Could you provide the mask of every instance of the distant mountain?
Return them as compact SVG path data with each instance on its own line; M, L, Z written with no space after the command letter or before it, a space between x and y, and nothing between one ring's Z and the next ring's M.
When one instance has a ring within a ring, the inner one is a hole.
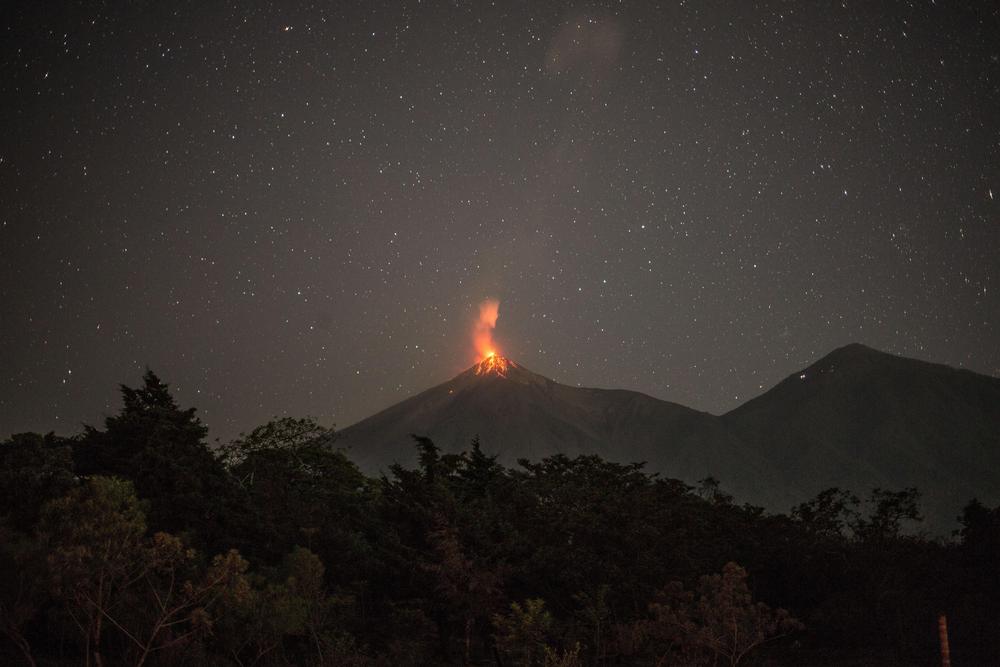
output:
M445 453L466 450L477 435L485 452L498 455L500 462L513 467L520 458L535 460L558 452L568 455L597 454L619 462L648 462L648 469L693 482L711 475L721 479L727 492L747 495L761 484L778 484L765 461L741 446L717 417L633 391L569 387L537 374L506 358L494 357L472 367L451 380L420 393L339 432L337 442L367 473L375 473L396 462L411 466L416 464L416 451L410 434L428 435Z
M692 483L711 475L720 480L724 490L743 500L781 512L829 487L838 486L864 497L875 487L897 490L914 485L923 492L927 527L941 533L951 529L962 506L973 497L992 504L1000 503L1000 379L887 354L856 344L836 350L809 367L788 377L768 392L720 417L630 391L570 387L553 381L497 355L447 381L340 431L336 442L368 473L377 473L395 462L413 466L417 459L410 433L429 436L446 452L462 452L477 435L486 451L512 467L520 457L535 460L557 452L571 456L594 453L619 462L646 461L648 470Z
M952 525L962 506L975 495L988 504L1000 502L1000 379L880 352L857 343L838 349L802 371L793 374L767 392L721 417L734 435L761 455L781 478L789 496L810 497L823 488L838 486L864 496L875 486L892 489L914 486L924 492L923 505L929 526Z

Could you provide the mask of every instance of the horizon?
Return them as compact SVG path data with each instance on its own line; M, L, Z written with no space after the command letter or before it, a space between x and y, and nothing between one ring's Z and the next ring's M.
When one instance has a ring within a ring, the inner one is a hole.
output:
M145 365L160 370L223 439L275 415L313 414L327 423L350 423L468 365L470 328L485 297L500 304L492 333L504 352L566 384L628 388L715 414L725 412L847 341L992 375L1000 374L1000 300L996 257L1000 255L1000 94L994 13L987 7L801 6L788 11L760 2L732 8L607 2L399 8L392 3L244 7L173 5L169 9L51 6L16 0L7 15L0 163L0 190L9 194L0 225L0 368L0 432L73 427L115 409L114 386L137 378Z
M768 393L782 382L809 368L826 357L847 347L859 346L878 353L969 372L1000 380L1000 369L995 369L993 373L983 372L930 359L904 355L876 348L861 342L853 341L838 346L813 358L804 365L794 368L768 385L761 387L758 393L743 397L724 411L715 412L630 387L583 383L569 384L547 374L537 371L501 352L494 352L496 356L514 362L518 368L561 385L574 388L625 391L644 395L656 400L688 408L716 417L721 417ZM259 422L243 425L232 425L225 435L221 435L196 400L188 401L189 396L180 388L175 385L166 369L156 369L144 364L136 377L140 377L148 369L154 370L170 388L172 393L180 403L196 409L200 420L209 430L209 439L213 442L223 443L245 434L264 421L284 417L319 417L309 414L271 414ZM337 432L352 427L400 403L441 385L446 384L475 369L482 361L475 361L438 382L428 379L428 384L414 388L407 394L388 398L386 403L372 409L352 421L319 421ZM109 397L103 410L95 414L93 419L82 421L64 431L42 424L11 431L7 433L0 432L0 436L8 437L14 434L28 432L53 433L68 437L81 431L85 425L98 425L118 409L118 386L123 385L130 386L135 380L122 379L106 391Z

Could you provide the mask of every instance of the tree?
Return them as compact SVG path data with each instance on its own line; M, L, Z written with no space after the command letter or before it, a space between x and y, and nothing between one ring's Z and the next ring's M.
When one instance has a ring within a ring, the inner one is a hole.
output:
M349 564L363 565L363 560L357 552L366 541L361 534L372 485L342 452L334 450L328 437L331 431L307 419L287 419L269 422L224 447L222 455L247 502L244 506L253 517L253 544L247 546L248 553L274 563L297 544L304 544L327 560L335 558L346 564L336 575L346 577L358 574L350 571Z
M959 634L952 633L957 645L963 645L967 663L980 662L987 665L1000 651L1000 569L997 565L997 558L1000 553L1000 506L990 508L974 498L964 507L961 516L960 542L956 555L956 566L952 571L963 575L955 588L963 589L959 601L949 600L949 621L954 621L953 627Z
M196 554L175 537L161 532L154 535L144 555L149 567L143 573L144 585L129 591L128 617L117 611L107 614L108 619L126 636L133 645L135 667L141 667L153 653L179 646L195 638L208 635L212 632L214 616L225 596L240 596L247 587L245 575L249 564L234 550L215 557L207 569L194 567Z
M35 620L39 611L47 601L45 555L37 541L0 523L0 630L18 649L28 664L32 666L36 664L32 646L25 629Z
M722 491L721 486L721 482L716 478L711 475L698 481L697 493L700 497L714 505L728 505L733 503L733 496Z
M859 516L857 510L859 499L853 494L835 487L821 491L814 499L798 505L792 509L791 516L812 534L829 538L838 538L842 537L846 528L851 525L856 525Z
M240 434L240 437L221 447L218 453L218 458L230 470L235 469L254 453L276 450L296 452L321 441L325 444L331 440L333 433L332 429L320 425L310 418L297 418L286 417L275 419L255 428L248 434ZM244 483L252 483L252 480L244 480Z
M683 664L714 664L718 661L734 666L743 661L747 655L765 643L803 626L784 609L772 609L762 602L754 602L746 583L747 573L741 566L731 562L725 565L721 573L702 576L696 592L685 590L682 584L674 582L663 589L650 607L653 619L639 622L637 634L647 639L656 649L656 664L668 664L670 659Z
M121 387L123 406L119 414L105 419L105 432L87 426L83 436L73 449L80 475L112 475L132 480L141 497L148 502L147 518L152 528L175 533L187 533L211 551L221 551L239 540L232 534L232 527L251 523L246 517L239 516L240 509L232 480L204 442L207 429L195 415L195 408L180 409L166 386L151 370L146 370L141 388Z
M326 595L324 591L324 565L316 555L304 547L297 547L288 554L279 568L268 576L251 577L249 586L241 591L241 595L229 598L227 612L215 629L218 640L230 658L240 665L256 664L273 656L281 656L280 662L299 664L307 662L304 654L293 660L283 653L287 642L298 643L301 650L308 646L313 654L310 664L351 663L358 657L353 650L353 638L339 628L338 620L344 611L354 605L350 597Z
M571 609L579 603L573 598L582 592L596 598L602 586L608 587L601 604L615 617L621 610L634 609L653 594L656 581L660 581L677 566L686 566L692 559L686 554L676 554L682 548L700 547L690 535L696 528L678 520L676 497L670 484L662 484L642 469L642 464L617 464L592 456L569 457L557 455L536 462L521 461L524 470L510 473L515 490L503 511L514 524L509 532L514 536L510 559L517 571L512 578L538 581L542 588L523 591L527 595L542 595L553 609ZM591 619L583 621L592 626L588 632L588 642L597 628ZM702 508L713 508L696 498L692 501ZM705 531L715 527L706 520Z
M415 440L418 450L419 464L421 469L428 484L431 485L435 482L435 475L441 459L440 450L433 442L430 438L419 436L414 434L410 436Z
M12 641L29 664L34 664L33 651L26 630L33 623L39 610L49 600L44 582L47 576L44 552L32 535L44 503L61 496L77 483L73 469L71 451L66 441L50 433L44 436L34 433L13 434L8 440L0 442L0 631Z
M76 483L69 442L50 433L44 436L34 433L13 434L7 441L0 442L0 518L5 518L10 526L23 532L29 532L37 522L40 509L45 502L61 496Z
M143 376L143 386L136 388L120 385L123 403L121 411L116 415L105 418L105 432L86 425L84 436L74 451L81 474L99 474L129 477L135 473L135 457L154 445L169 445L179 448L207 450L202 442L208 431L196 416L194 408L180 409L169 392L169 388L152 370L147 369Z
M900 537L904 522L919 522L923 519L919 511L920 492L915 488L909 488L896 492L875 488L867 501L871 509L867 517L856 516L851 526L857 538L865 542L879 543Z
M93 477L63 497L43 506L40 530L49 547L48 562L54 595L65 601L68 613L82 634L87 665L103 666L102 641L107 619L114 607L122 601L124 591L141 579L149 565L142 553L146 525L143 511L130 482L113 478Z
M535 598L525 600L523 604L512 602L508 612L495 614L492 619L496 630L495 639L497 647L503 656L512 661L512 664L533 667L541 662L545 654L553 624L552 616L545 608L544 600Z
M516 602L512 603L508 612L493 615L493 624L496 630L495 639L499 653L512 665L519 667L575 667L582 664L580 656L580 644L561 651L552 644L553 620L542 599L526 599L523 605Z
M610 585L602 584L592 593L581 591L572 596L577 605L577 614L581 619L587 632L588 638L592 643L592 649L596 660L602 662L606 659L606 635L610 625L611 610L608 603Z
M501 599L502 572L488 568L466 556L455 530L440 516L438 526L429 536L435 557L424 567L434 575L437 589L460 619L462 628L464 659L466 665L470 664L472 634L477 617L488 617L489 612L497 607Z
M63 601L69 615L80 631L84 642L86 662L100 667L103 663L102 640L109 627L122 634L132 646L135 666L143 665L152 653L175 646L211 630L212 612L223 594L244 588L247 563L234 551L215 558L207 569L199 569L196 553L175 536L161 532L147 538L144 511L130 481L96 476L44 507L39 531L49 552L46 559L55 597Z

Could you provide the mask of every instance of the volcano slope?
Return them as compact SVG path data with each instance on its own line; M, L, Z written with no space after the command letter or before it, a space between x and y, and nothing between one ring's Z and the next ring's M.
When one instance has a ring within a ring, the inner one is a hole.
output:
M921 493L927 527L938 531L945 526L954 527L960 510L973 496L990 505L1000 502L1000 379L950 367L887 354L859 344L839 348L802 371L793 374L762 395L724 415L721 420L744 445L758 453L778 475L791 498L810 498L822 489L837 486L863 496L876 487L894 490L915 486Z
M536 460L552 454L597 454L614 462L647 462L647 470L692 484L713 475L735 499L783 512L834 485L863 497L876 487L895 491L914 486L921 491L927 529L942 534L954 529L961 507L975 496L988 505L1000 502L1000 379L880 352L856 343L834 351L802 371L794 373L766 393L720 417L630 391L564 386L501 357L479 363L451 380L397 404L340 432L336 441L367 474L378 473L396 461L411 467L417 460L411 434L427 435L445 452L460 453L478 436L485 452L497 455L502 464L513 466L521 458Z
M452 379L390 407L340 432L335 442L367 473L376 473L396 462L409 466L416 464L416 451L410 434L429 436L444 452L457 453L467 449L477 436L485 453L497 455L500 462L513 467L520 458L536 460L559 452L568 456L595 454L617 462L646 462L648 470L693 483L711 475L720 480L725 490L740 497L759 497L761 489L779 482L762 459L742 447L717 417L631 391L569 387L530 371L512 361L499 357L479 363Z

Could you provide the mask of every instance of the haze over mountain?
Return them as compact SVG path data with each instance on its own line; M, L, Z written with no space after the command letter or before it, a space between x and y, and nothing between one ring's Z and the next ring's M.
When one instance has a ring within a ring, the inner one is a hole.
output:
M520 458L536 459L559 452L570 456L592 453L620 462L646 461L648 470L693 483L714 475L735 498L781 512L833 485L864 495L875 487L898 489L915 486L923 492L928 528L948 530L963 504L975 496L988 503L1000 501L1000 379L891 355L855 344L837 350L758 397L720 417L631 391L567 387L501 357L489 359L442 383L340 431L337 441L366 472L373 473L395 462L412 465L417 458L410 434L427 435L446 452L461 452L478 436L484 450L511 466Z

